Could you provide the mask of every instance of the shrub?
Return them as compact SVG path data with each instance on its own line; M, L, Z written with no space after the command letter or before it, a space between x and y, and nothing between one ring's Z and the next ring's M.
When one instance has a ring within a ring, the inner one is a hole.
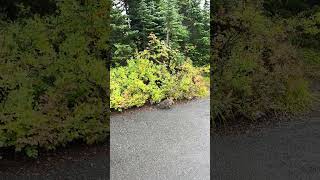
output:
M110 83L111 95L110 105L112 109L121 110L136 106L138 107L143 105L148 102L152 103L156 103L166 98L183 99L204 96L208 94L208 89L202 75L206 68L193 67L191 60L184 61L178 51L172 50L163 43L157 40L152 34L151 39L148 49L136 54L135 58L127 61L127 65L111 69Z
M305 110L305 107L307 107L311 104L312 100L312 98L311 94L309 90L309 86L308 82L304 79L288 79L286 90L286 92L281 102L282 102L282 107L288 111L289 112L301 112Z
M300 49L301 59L303 59L304 63L304 69L306 76L312 79L319 79L320 77L320 55L319 50L314 49L310 48L302 48L304 49Z
M180 67L180 71L173 74L163 65L156 64L148 59L133 59L128 61L128 65L123 67L118 67L111 70L111 79L110 81L111 97L110 105L112 109L121 110L136 106L138 107L143 105L148 102L152 103L156 103L166 98L183 99L187 98L200 97L204 96L208 94L208 89L202 76L202 68L197 68L192 66L191 62L184 62Z
M39 149L54 149L59 146L65 145L72 141L79 140L90 144L105 139L109 133L107 93L107 78L108 72L106 66L105 54L108 49L107 43L108 35L108 12L104 12L109 2L94 3L83 6L76 2L67 1L59 3L59 15L41 18L36 16L11 23L0 29L0 91L0 148L7 147L14 147L16 151L23 151L29 156L36 157Z
M212 94L212 119L214 123L220 123L221 121L250 119L248 120L255 120L257 112L286 112L293 113L304 110L310 105L311 99L311 94L308 86L308 82L304 76L303 63L298 54L296 47L291 45L285 27L281 21L271 20L264 16L255 8L249 6L245 9L239 8L222 17L218 17L214 22L216 25L224 28L215 39L214 43L213 54L214 73L213 80L215 87L214 94Z

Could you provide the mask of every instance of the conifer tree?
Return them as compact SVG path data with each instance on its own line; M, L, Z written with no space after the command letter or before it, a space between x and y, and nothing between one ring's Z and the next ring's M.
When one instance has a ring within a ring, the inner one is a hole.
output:
M163 31L162 31L164 24L164 14L160 7L159 1L153 0L149 1L143 0L139 0L134 3L130 1L128 1L128 6L129 4L128 10L131 28L133 30L138 32L135 37L139 50L140 50L144 49L147 45L148 41L148 37L152 32L160 38L165 35Z
M134 32L131 37L127 41L128 44L134 42L136 46L129 45L134 49L142 50L146 48L148 43L148 36L152 33L156 35L161 40L165 41L171 48L177 48L186 55L190 57L196 64L201 65L208 63L209 57L209 32L210 26L209 19L209 1L204 2L203 7L201 4L201 0L183 0L179 1L175 0L127 0L122 0L123 9L122 10L122 14L127 13L127 16L122 18L127 18L130 25L125 31L128 32ZM121 27L122 20L114 20L116 26ZM119 35L124 33L116 33Z
M204 7L201 7L201 0L186 0L184 1L180 1L180 7L181 7L180 11L184 18L183 23L187 28L189 32L189 36L187 40L188 47L186 47L187 55L197 63L195 64L203 65L209 62L209 43L210 25L209 2L207 1L205 2Z
M131 30L130 25L130 20L127 14L125 14L125 8L124 4L114 3L113 2L113 7L111 11L111 24L112 32L110 36L110 41L113 46L112 49L113 54L112 57L112 65L123 65L127 62L125 61L130 58L136 48L135 42L133 40L134 36L138 33L135 31Z
M166 43L169 45L176 46L176 47L180 45L186 40L188 36L188 32L186 27L182 24L183 18L183 17L179 12L178 6L176 0L162 0L160 2L164 12L165 12L165 28L164 28L166 35Z

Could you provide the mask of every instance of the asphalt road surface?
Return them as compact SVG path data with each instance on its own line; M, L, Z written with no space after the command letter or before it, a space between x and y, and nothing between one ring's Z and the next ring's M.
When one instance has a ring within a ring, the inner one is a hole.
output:
M211 179L216 180L320 180L320 106L317 106L312 112L305 116L298 118L294 121L280 122L274 127L270 127L258 132L249 132L248 134L238 135L223 136L212 134L211 143Z
M111 180L210 180L210 137L209 133L210 125L209 115L210 115L209 99L202 100L196 100L182 104L178 104L167 110L154 109L146 109L129 112L111 117L110 130L111 128L110 152Z
M80 145L71 147L66 149L62 149L52 153L47 154L40 158L36 160L28 160L24 161L18 160L0 160L0 180L109 180L109 144L108 141L105 145L88 146Z

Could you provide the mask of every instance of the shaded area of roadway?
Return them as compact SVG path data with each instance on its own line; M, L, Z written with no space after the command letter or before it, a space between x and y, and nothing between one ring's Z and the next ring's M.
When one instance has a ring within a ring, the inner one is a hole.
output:
M313 111L303 116L291 121L282 122L278 122L275 127L265 128L258 132L250 132L246 134L238 135L223 135L211 134L211 179L216 180L320 180L320 107L318 104ZM320 86L315 91L320 92Z
M107 142L103 145L96 145L92 146L82 145L76 145L50 153L44 155L40 157L36 160L6 160L4 159L0 160L0 180L109 180L110 169L109 162L109 143Z

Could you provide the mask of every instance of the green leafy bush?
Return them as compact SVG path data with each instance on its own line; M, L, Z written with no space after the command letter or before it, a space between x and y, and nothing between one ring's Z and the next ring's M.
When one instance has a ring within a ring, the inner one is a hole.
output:
M306 107L312 103L312 96L309 89L309 85L307 81L304 79L289 79L287 83L286 89L286 93L283 97L282 102L282 106L285 109L290 112L300 112L304 111Z
M165 98L171 97L175 99L181 99L206 96L208 92L205 82L201 74L201 69L192 66L190 62L183 63L180 67L180 71L173 74L163 65L158 65L147 59L133 59L128 61L128 65L127 66L115 68L111 70L111 79L110 83L111 93L111 108L119 110L129 108L135 106L139 107L145 104L146 102L155 103L159 102Z
M111 97L110 106L112 109L121 110L136 106L138 107L143 105L148 102L152 103L156 103L166 98L181 99L205 96L208 94L208 89L202 75L207 68L203 68L193 67L191 60L184 61L183 58L179 52L171 49L157 39L154 35L150 35L151 40L150 41L149 48L137 54L135 58L127 61L127 65L111 69L110 81Z
M221 17L217 17L214 21L214 27L223 27L222 31L214 38L213 59L213 81L215 85L212 97L212 117L213 122L218 122L232 120L241 120L245 119L254 120L258 112L283 112L296 113L304 110L310 105L312 98L307 79L304 76L303 62L296 49L288 39L286 26L282 21L268 18L263 15L256 7L248 5L245 9L238 8Z
M304 70L306 74L306 76L310 77L312 79L319 79L320 77L320 54L319 50L311 48L302 48L304 49L300 49L301 58L304 60Z
M14 147L16 151L24 151L28 156L36 157L40 149L54 149L76 140L92 143L100 141L106 138L109 131L107 94L108 74L105 55L108 50L108 43L109 29L108 25L109 17L105 10L109 7L108 1L93 2L83 5L74 1L58 2L59 12L58 16L41 17L36 16L31 18L18 20L13 23L8 23L0 29L0 137L0 148L7 147Z

